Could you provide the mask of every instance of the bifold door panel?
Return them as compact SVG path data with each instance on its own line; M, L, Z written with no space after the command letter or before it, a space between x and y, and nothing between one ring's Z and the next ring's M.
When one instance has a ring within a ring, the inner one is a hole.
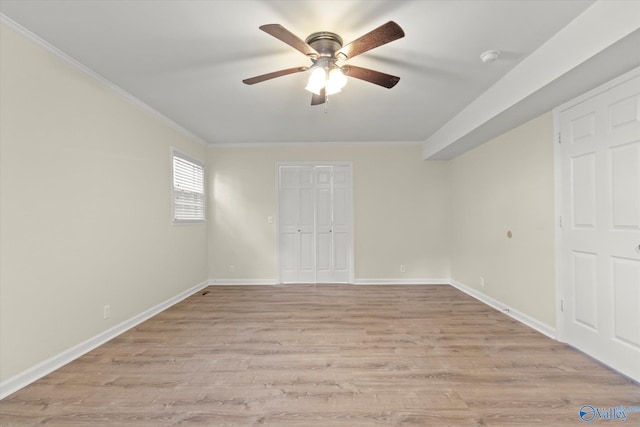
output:
M280 165L278 169L279 247L279 263L280 283L346 283L350 281L352 265L351 246L351 167L346 165Z

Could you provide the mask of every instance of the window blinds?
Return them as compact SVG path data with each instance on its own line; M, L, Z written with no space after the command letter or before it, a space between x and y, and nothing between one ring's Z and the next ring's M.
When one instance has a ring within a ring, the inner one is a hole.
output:
M204 168L203 164L191 159L186 156L174 151L173 154L173 205L174 221L178 222L199 221L205 221Z

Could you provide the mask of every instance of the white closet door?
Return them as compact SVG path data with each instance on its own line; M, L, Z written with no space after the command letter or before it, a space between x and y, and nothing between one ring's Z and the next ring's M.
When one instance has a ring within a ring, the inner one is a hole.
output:
M315 240L314 182L314 175L312 167L300 167L299 170L299 219L298 232L300 237L299 268L298 282L303 283L313 283L316 281L315 270L315 250L314 246Z
M279 236L280 282L285 283L348 283L351 278L352 264L351 233L351 193L350 166L322 165L293 165L279 167L278 201L279 205Z
M318 283L329 283L334 281L333 276L333 234L332 230L333 216L333 210L332 177L333 167L329 166L319 166L315 168L316 180L316 222L317 266L317 279Z
M279 247L280 279L284 282L293 282L297 280L298 276L298 263L299 244L298 223L298 207L299 202L298 179L298 172L296 167L283 167L279 169L279 216L278 220L279 228Z
M560 153L562 184L561 278L564 296L563 328L564 340L626 374L640 381L640 75L560 112L559 119L561 140Z
M350 167L336 166L333 170L333 221L332 226L333 248L332 258L333 270L333 282L348 283L351 277L351 202L351 188L352 190Z
M314 218L313 167L296 167L280 167L279 172L279 240L280 280L284 283L315 283Z

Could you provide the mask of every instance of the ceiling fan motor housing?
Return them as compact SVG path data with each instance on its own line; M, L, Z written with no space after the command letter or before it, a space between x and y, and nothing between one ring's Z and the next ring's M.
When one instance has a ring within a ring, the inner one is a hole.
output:
M306 43L315 49L319 53L321 57L328 57L333 58L335 54L343 45L343 40L338 34L326 31L322 31L313 33L306 38Z

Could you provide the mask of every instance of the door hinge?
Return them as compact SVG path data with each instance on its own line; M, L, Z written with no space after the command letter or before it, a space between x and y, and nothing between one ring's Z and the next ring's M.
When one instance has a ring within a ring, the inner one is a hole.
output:
M561 134L562 133L558 132L558 143L560 144L562 143Z
M564 302L561 298L560 303L560 311L563 312L564 312Z
M561 216L559 216L559 227L562 228L563 226L563 217Z

